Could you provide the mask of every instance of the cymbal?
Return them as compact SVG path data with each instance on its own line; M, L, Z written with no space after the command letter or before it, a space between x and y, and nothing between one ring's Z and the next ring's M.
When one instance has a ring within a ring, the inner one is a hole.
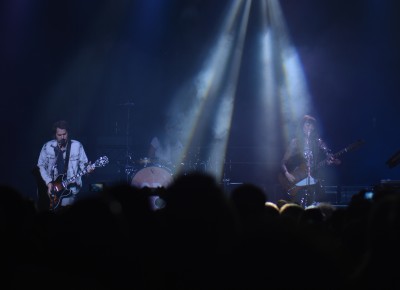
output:
M142 158L136 161L140 164L144 164L153 163L154 161L155 160L145 157L147 158Z
M142 158L137 161L136 162L140 164L148 165L149 164L153 164L157 166L172 166L171 162L162 159L156 158L152 158L144 157L146 158Z

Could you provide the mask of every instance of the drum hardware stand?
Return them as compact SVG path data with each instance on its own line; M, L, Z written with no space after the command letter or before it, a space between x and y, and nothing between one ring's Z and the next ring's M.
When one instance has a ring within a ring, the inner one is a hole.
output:
M304 194L303 194L301 199L300 200L300 205L305 209L308 205L309 201L313 200L312 199L312 192L310 192L310 187L312 178L311 173L311 166L312 152L310 146L310 132L311 131L307 132L305 156L307 163L307 173L305 189Z
M300 200L300 205L304 208L306 208L307 207L309 202L314 198L316 197L311 196L314 194L311 189L311 181L313 178L311 175L311 168L308 164L307 167L307 173L305 189L301 199Z
M231 194L230 193L228 189L228 186L233 185L240 185L244 183L242 182L231 182L231 179L228 177L226 177L226 170L224 165L224 168L222 182L224 190L227 194ZM229 165L229 171L231 171L231 166L232 164L230 159L228 163Z
M226 168L224 165L224 168L222 182L224 188L224 192L228 193L228 187L230 183L230 178L227 178L226 175ZM229 171L231 171L231 160L229 160ZM226 165L226 162L225 163Z
M131 107L133 107L135 102L129 101L128 102L119 104L119 106L122 106L127 107L127 115L126 134L126 144L125 167L126 182L128 183L130 182L129 178L131 173L134 171L131 166L129 166L132 160L132 156L129 143L130 137L130 127L131 111Z
M306 185L305 187L304 194L303 194L301 199L300 200L300 205L304 208L306 208L308 205L308 203L311 199L310 185Z
M225 191L228 191L227 187L230 185L240 185L244 183L242 182L231 182L230 178L224 178L223 177L222 182L224 186Z

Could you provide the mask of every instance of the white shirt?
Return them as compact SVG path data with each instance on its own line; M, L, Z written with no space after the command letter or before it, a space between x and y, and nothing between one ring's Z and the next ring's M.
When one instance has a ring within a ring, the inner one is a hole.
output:
M58 145L56 140L52 140L45 143L42 148L39 157L37 166L39 167L42 178L46 184L46 185L51 182L55 180L59 175L56 164L57 164L55 149ZM66 178L70 178L76 175L80 170L84 170L87 166L88 160L82 144L78 141L74 140L70 140L71 144L70 155L67 172ZM71 188L72 193L77 194L82 186L82 180L80 176L74 180L78 187ZM64 150L64 159L66 154Z

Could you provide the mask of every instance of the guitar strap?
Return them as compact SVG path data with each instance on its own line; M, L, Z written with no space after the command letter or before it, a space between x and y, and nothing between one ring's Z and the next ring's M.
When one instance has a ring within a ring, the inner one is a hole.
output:
M67 173L68 167L70 156L70 150L72 141L70 140L67 145L66 154L66 156L64 164L64 172L62 173Z

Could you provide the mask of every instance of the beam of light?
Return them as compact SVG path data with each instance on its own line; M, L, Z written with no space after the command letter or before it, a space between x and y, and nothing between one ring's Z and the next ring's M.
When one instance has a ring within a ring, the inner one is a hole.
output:
M307 83L299 56L290 38L282 12L278 0L268 0L268 3L271 9L271 23L273 28L279 36L277 39L278 43L277 44L281 51L280 58L283 70L283 77L280 92L280 98L282 110L281 112L284 120L288 120L289 122L296 121L303 115L313 109L312 107L311 98L308 88ZM288 123L283 124L286 128L285 132L288 132Z
M234 34L240 8L244 2L243 0L235 0L227 11L227 15L224 19L216 44L210 50L209 56L204 62L203 68L194 78L187 87L182 89L175 99L170 108L169 113L170 118L180 118L183 125L183 132L182 137L185 144L185 149L181 159L181 165L185 164L185 158L193 153L192 148L202 148L203 142L210 143L206 138L209 121L215 111L215 103L223 90L223 85L226 81L226 72L231 65L230 60L235 48L235 36ZM224 144L227 142L229 126L233 108L233 96L234 90L231 89L224 93L230 96L225 100L220 102L219 113L223 113L224 121L217 120L218 125L213 132L213 138L220 140L223 135ZM189 101L187 93L189 85L193 84ZM222 158L225 152L219 152L217 155ZM238 64L233 66L237 75ZM203 158L208 161L211 157L207 156ZM232 76L228 80L233 81ZM208 165L206 171L210 171ZM179 172L183 168L177 168ZM245 38L243 35L241 41ZM219 149L223 150L224 146ZM220 174L215 177L219 178Z
M263 153L272 164L276 163L281 155L273 148L280 148L277 137L280 131L282 131L287 142L292 132L290 132L290 126L293 122L312 109L312 105L310 101L310 96L301 63L297 52L290 39L278 0L262 0L261 7L263 31L261 36L262 82L260 89L260 94L262 97L262 107L264 119L261 122L263 129L269 132L266 136L265 144L268 149Z
M217 111L217 117L213 132L213 139L211 145L211 155L215 163L214 171L212 172L219 181L223 176L225 161L226 150L229 138L229 134L231 125L234 108L234 97L236 92L237 84L245 39L252 1L247 1L243 14L241 23L239 28L237 41L235 45L235 50L232 59L232 68L230 69L230 73L227 78L227 87L224 94L222 96L219 108Z
M258 154L265 154L266 160L272 160L273 156L277 156L271 149L277 147L273 144L271 144L275 138L271 138L275 133L276 103L277 85L276 85L278 76L277 76L276 71L280 69L277 67L276 56L277 50L274 46L274 32L268 24L269 17L265 14L267 13L266 1L263 1L261 10L263 14L262 18L265 29L261 38L261 73L262 81L260 90L262 98L262 104L261 109L264 112L258 112L261 119L260 124L262 128L260 132L269 132L269 134L265 134L266 142L265 141L266 147L270 149L266 151L263 147L258 149L264 151Z

